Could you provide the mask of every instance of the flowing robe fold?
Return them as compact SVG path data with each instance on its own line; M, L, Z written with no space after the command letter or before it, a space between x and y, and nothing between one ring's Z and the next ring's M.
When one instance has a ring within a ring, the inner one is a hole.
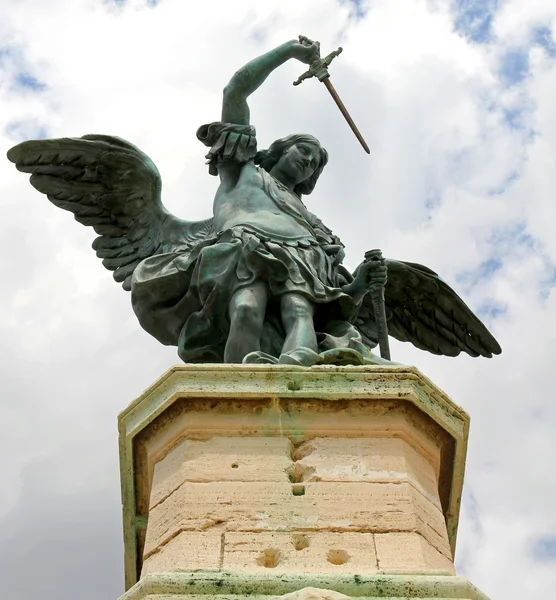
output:
M262 179L262 190L280 216L291 219L300 235L286 237L247 223L239 224L214 234L183 250L153 256L140 263L135 270L132 283L132 305L143 328L165 345L177 345L180 358L186 362L222 362L230 325L228 310L230 299L236 291L257 281L263 281L270 292L261 342L261 352L278 360L285 337L280 317L280 296L292 292L302 294L315 305L315 328L318 333L319 351L330 354L334 362L342 361L337 349L350 350L356 354L355 362L369 362L372 356L353 323L359 307L341 288L353 278L341 264L344 255L343 244L315 216L308 212L299 200L300 208L288 201L288 190L268 173L252 164L253 145L245 127L232 139L233 127L213 124L200 129L204 142L212 146L208 156L212 174L217 167L218 153L227 152L225 160L235 160L252 169L258 169ZM212 128L212 136L206 135ZM351 355L348 362L355 361Z

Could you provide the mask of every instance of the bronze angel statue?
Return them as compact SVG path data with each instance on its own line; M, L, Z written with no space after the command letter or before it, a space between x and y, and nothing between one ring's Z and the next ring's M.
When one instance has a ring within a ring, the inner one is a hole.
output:
M162 343L176 346L183 362L276 363L307 365L330 363L378 364L385 361L371 352L379 337L369 290L374 283L383 285L389 335L433 353L454 356L463 351L472 356L490 357L502 351L493 336L449 286L435 272L421 265L393 260L366 260L352 274L343 265L344 245L305 205L302 197L311 193L328 160L328 154L314 136L297 134L277 140L266 150L258 150L247 99L274 70L292 57L309 65L319 56L318 43L302 38L286 43L257 58L236 72L224 90L221 121L200 127L196 135L208 148L209 173L220 177L211 219L195 222L184 221L167 212L161 200L161 177L155 165L142 151L123 139L104 135L22 142L7 153L20 171L31 173L31 184L57 206L73 212L77 221L93 228L99 236L92 245L98 256L131 295L132 305L142 327Z

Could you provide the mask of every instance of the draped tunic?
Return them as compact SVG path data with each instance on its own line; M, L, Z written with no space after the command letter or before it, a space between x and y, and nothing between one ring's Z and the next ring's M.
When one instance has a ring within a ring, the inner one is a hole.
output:
M238 183L233 190L219 190L216 197L214 223L221 225L220 229L186 249L153 256L140 263L135 270L132 283L132 305L143 327L164 344L177 345L180 358L186 362L222 362L230 324L228 309L230 299L237 290L262 280L267 286L269 298L261 342L261 352L278 360L285 335L280 316L280 296L289 293L302 294L315 305L315 329L319 332L319 349L324 351L339 347L355 349L364 356L371 353L361 342L361 336L351 323L357 314L358 306L341 288L353 278L341 264L344 254L343 244L303 205L302 200L266 171L254 165L251 151L246 153L240 149L250 146L237 135L236 150L223 157L226 142L230 146L230 128L222 133L222 125L208 141L212 147L208 157L212 168L217 160L234 160L243 165ZM223 219L218 216L220 193L229 194L224 199L229 209ZM249 185L242 185L241 177L249 178ZM211 153L220 141L220 153Z

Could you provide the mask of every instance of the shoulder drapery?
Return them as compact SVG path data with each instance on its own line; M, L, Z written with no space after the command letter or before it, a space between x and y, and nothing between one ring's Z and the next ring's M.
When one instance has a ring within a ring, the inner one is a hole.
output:
M254 126L229 123L213 122L213 123L202 125L197 131L197 137L202 143L211 148L206 156L210 175L218 175L218 163L222 161L231 161L239 163L244 163L254 158L257 151L256 131Z

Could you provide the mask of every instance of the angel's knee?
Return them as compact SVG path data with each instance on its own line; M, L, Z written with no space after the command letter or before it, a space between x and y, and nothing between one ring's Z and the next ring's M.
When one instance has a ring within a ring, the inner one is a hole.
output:
M266 304L265 301L265 294L260 292L258 289L244 288L235 293L230 303L229 310L230 319L234 327L242 328L246 331L252 331L258 329L262 326L264 320Z

